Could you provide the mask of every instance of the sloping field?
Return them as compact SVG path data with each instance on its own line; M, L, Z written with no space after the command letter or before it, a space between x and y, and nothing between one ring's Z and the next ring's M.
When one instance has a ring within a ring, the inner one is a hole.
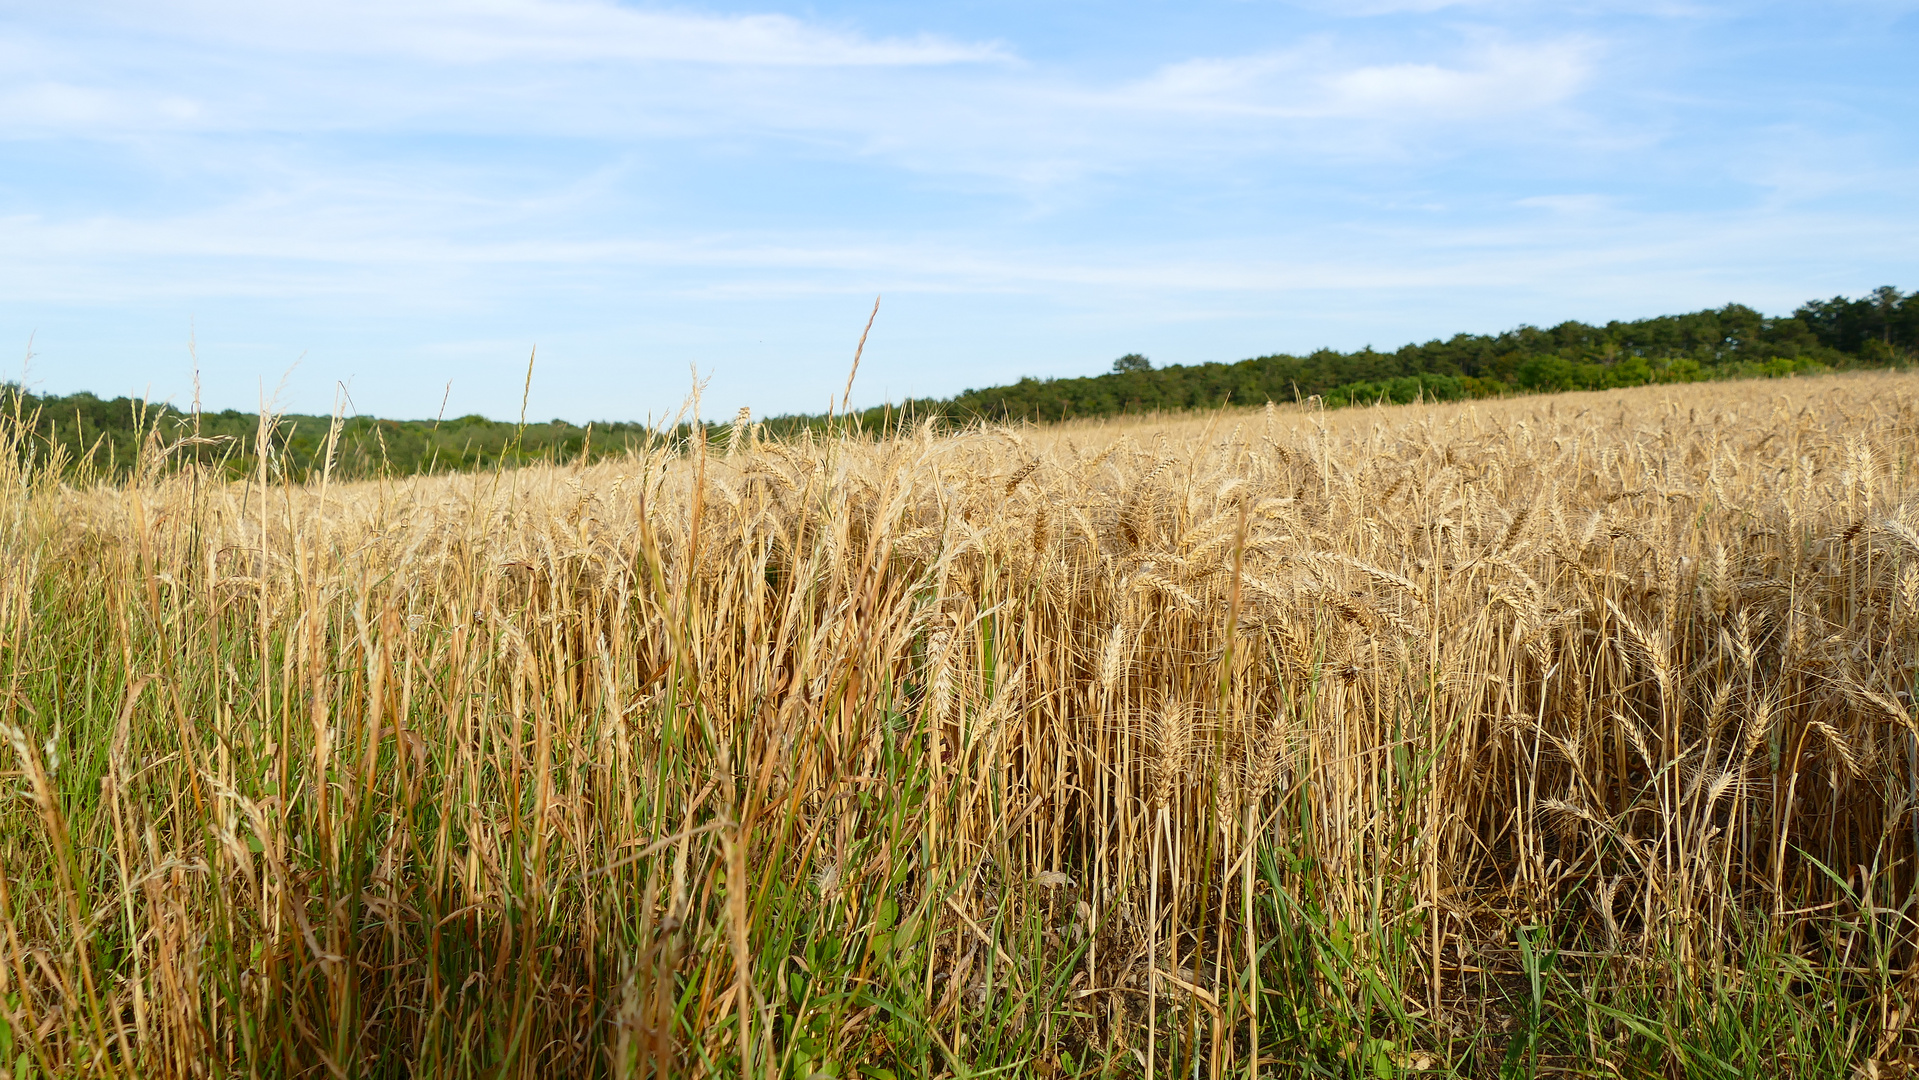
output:
M233 484L161 468L123 487L73 491L51 476L0 465L0 780L0 1051L17 1075L185 1076L908 1075L1307 1075L1898 1076L1914 1052L1919 616L1919 377L1884 373L1322 413L1285 409L868 442L732 439L612 464L362 485Z

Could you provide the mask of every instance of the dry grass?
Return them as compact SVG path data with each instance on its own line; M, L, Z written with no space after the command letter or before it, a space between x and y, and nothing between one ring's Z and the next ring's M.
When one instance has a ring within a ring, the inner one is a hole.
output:
M773 443L736 424L732 439L589 468L302 487L159 470L122 487L68 488L47 468L0 466L0 763L0 1054L23 1075L917 1075L1005 1066L1037 1075L1321 1073L1561 1071L1597 1075L1891 1075L1912 1052L1919 746L1912 696L1919 653L1919 377L1872 375L1314 414L1274 407L1183 421Z

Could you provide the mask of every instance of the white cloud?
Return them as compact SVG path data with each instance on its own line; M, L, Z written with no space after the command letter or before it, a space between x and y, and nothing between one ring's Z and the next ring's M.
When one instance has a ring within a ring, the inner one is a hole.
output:
M1593 193L1579 194L1543 195L1517 199L1513 205L1525 208L1543 210L1559 215L1574 217L1590 217L1613 209L1616 201L1610 196Z
M158 129L190 124L202 116L202 104L186 96L175 94L150 95L118 89L75 85L56 81L38 81L0 90L0 122L16 130L65 132L131 128Z
M811 24L778 13L722 16L629 7L604 0L338 0L322 4L266 4L253 0L178 0L174 2L116 6L115 14L130 24L205 39L225 40L283 52L406 56L450 65L512 62L670 61L743 66L917 66L1004 60L1007 55L998 44L951 41L934 35L880 39Z
M1329 109L1337 115L1363 115L1469 117L1523 111L1559 104L1573 95L1589 79L1592 47L1582 40L1497 46L1482 49L1472 65L1450 68L1428 62L1362 67L1327 79Z
M1013 192L1037 207L1092 177L1272 160L1399 159L1434 133L1506 115L1567 107L1588 83L1599 47L1581 38L1491 41L1476 30L1380 55L1330 36L1295 38L1282 48L1174 61L1136 78L1093 79L1019 60L1000 44L924 35L892 38L777 14L716 15L595 0L342 0L329 4L277 4L246 0L94 0L74 25L41 24L31 71L0 64L0 136L156 142L171 136L264 137L308 141L352 133L583 139L624 147L658 146L661 139L763 146L770 139L866 167L877 165ZM1499 137L1536 137L1549 124ZM195 145L175 156L182 162L207 151Z
M1169 65L1124 92L1120 99L1138 106L1188 112L1303 119L1464 120L1549 107L1567 101L1590 80L1596 46L1580 38L1485 45L1454 62L1355 63L1337 56L1333 43L1323 40L1289 52L1230 58L1201 58Z

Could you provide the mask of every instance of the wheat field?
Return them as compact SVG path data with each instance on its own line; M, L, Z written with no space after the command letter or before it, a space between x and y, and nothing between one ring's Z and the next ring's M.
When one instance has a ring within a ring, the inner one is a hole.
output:
M610 463L363 483L227 480L169 461L161 432L133 480L91 483L9 434L0 479L0 1069L15 1077L975 1076L1898 1076L1917 1058L1919 732L1919 375L1872 374L1327 412L1279 406L1186 418L772 441L740 422Z

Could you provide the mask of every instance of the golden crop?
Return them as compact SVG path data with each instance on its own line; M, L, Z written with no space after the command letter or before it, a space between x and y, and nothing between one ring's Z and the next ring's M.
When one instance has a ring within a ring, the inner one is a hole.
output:
M737 422L728 437L596 466L306 487L158 467L126 485L67 488L48 467L0 465L0 781L0 1047L46 1075L843 1075L932 1074L1000 1064L1041 1075L1294 1073L1310 1058L1359 1075L1435 1070L1492 1076L1502 1060L1627 1075L1691 1074L1690 1028L1751 1032L1795 1071L1895 1067L1912 1049L1919 636L1919 377L1886 373L1324 413L1277 407L1174 420L774 442ZM1669 1008L1673 1030L1627 1020Z

